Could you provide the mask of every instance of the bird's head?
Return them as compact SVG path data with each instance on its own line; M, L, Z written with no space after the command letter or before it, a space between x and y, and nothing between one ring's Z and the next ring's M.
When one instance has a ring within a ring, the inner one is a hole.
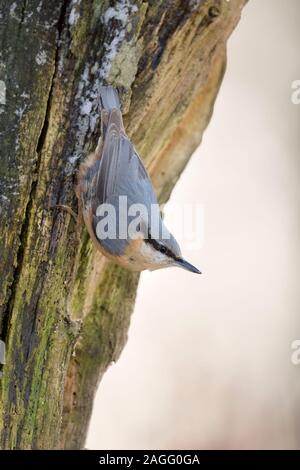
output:
M154 238L149 230L147 236L141 236L136 239L129 242L126 252L126 268L136 271L149 270L151 271L163 268L172 267L179 267L194 273L201 274L199 270L183 258L181 252L179 245L173 235L164 226L163 237Z

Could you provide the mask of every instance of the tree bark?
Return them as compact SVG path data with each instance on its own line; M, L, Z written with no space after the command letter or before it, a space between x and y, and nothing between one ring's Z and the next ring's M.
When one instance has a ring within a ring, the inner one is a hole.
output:
M83 157L94 148L99 136L100 122L99 86L107 82L119 88L127 131L149 170L161 202L165 202L189 158L200 142L211 115L214 103L225 69L226 41L237 23L245 0L114 0L24 0L20 1L0 0L0 142L0 337L6 344L6 360L0 381L0 440L2 449L83 449L96 388L109 364L117 360L125 344L139 276L113 265L95 251L84 228L78 227L70 215L55 208L57 204L69 205L77 212L77 203L75 194L76 170Z

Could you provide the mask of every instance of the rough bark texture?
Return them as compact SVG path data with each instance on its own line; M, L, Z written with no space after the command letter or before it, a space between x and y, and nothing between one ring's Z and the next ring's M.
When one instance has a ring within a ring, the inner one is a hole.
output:
M93 249L85 229L78 228L69 214L55 210L55 204L65 204L77 208L74 186L79 162L94 147L99 135L99 110L98 89L103 82L118 86L121 94L127 131L149 169L161 202L165 202L192 153L199 143L210 118L225 66L226 41L239 19L245 0L92 0L26 0L18 1L0 0L0 80L2 92L0 104L0 225L0 338L6 342L7 355L0 382L0 442L3 449L83 448L96 387L110 363L117 360L125 344L139 277L106 261Z

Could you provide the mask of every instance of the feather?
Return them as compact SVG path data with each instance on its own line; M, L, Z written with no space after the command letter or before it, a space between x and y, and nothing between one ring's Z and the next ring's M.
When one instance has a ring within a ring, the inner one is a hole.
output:
M121 112L119 108L119 101L115 90L111 87L102 87L101 94L101 102L105 108L102 112L105 122L102 126L103 132L100 143L90 165L85 169L81 184L83 190L83 206L87 209L91 208L92 218L92 229L96 234L97 225L101 218L97 214L98 208L104 204L112 204L116 210L116 240L104 239L99 240L104 249L113 254L119 255L123 253L128 242L128 233L124 239L119 238L119 196L127 197L128 208L134 204L143 204L147 210L149 221L151 212L151 205L158 203L149 177L142 161L125 132ZM148 236L149 230L147 220L142 227L144 238ZM132 216L128 218L128 224L136 217Z

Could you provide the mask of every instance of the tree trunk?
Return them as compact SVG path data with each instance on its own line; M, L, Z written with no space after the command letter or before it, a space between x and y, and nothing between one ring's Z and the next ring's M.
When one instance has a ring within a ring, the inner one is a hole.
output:
M94 148L99 136L100 122L99 85L109 83L119 87L127 132L147 164L161 203L165 202L192 153L201 141L202 134L209 121L224 71L226 41L239 19L245 0L92 0L24 0L20 1L0 0L0 134L1 138L0 195L0 337L6 344L6 364L2 366L0 384L1 404L0 440L2 449L81 449L84 444L96 388L103 374L112 361L116 361L125 345L139 277L110 263L94 250L85 229L78 226L69 214L56 208L56 204L65 204L78 211L74 189L79 162Z

